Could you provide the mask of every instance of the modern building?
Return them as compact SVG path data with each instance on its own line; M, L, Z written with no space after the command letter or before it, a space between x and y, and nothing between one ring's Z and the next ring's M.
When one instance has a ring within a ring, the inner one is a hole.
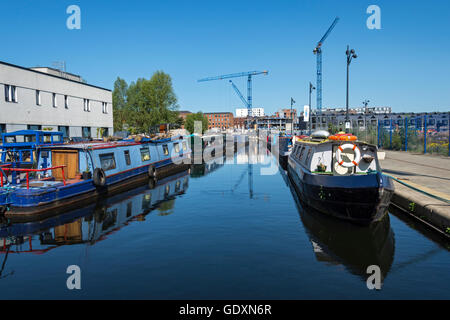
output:
M449 113L443 112L417 113L392 113L390 112L382 113L375 110L364 113L360 113L355 109L349 109L349 119L351 124L351 128L362 130L366 128L375 128L379 125L387 128L398 125L403 126L407 119L409 126L415 126L419 127L423 125L425 115L427 116L426 121L428 127L439 131L443 128L448 128L449 122ZM331 127L335 128L341 131L345 130L345 121L346 115L345 111L339 111L337 112L322 112L321 116L315 113L311 114L312 121L311 125L313 130L320 129L328 129ZM390 111L389 107L386 111Z
M275 117L278 118L296 119L297 117L297 111L294 107L291 111L290 107L289 109L281 109L275 113Z
M0 122L0 133L27 129L38 130L62 131L65 137L87 137L97 138L113 134L113 123L112 94L111 90L86 83L80 76L45 67L27 68L0 61L0 96Z
M264 110L264 108L252 108L251 110L251 114L250 116L255 117L261 117L265 115ZM236 117L239 118L243 118L248 117L248 109L246 108L237 108L236 111Z
M215 113L204 113L205 117L207 117L209 124L208 129L210 129L217 128L221 130L225 130L231 128L233 128L234 122L234 118L233 113L229 112L219 112Z

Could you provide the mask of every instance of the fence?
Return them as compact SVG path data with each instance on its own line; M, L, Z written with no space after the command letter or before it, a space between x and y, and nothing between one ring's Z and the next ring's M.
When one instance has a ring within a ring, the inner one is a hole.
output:
M400 120L391 119L378 122L377 135L377 147L392 150L397 150L445 155L450 156L450 149L449 145L450 139L450 128L449 124L443 125L436 124L425 116L405 118Z
M437 154L450 156L450 130L449 121L442 123L430 118L426 115L414 117L407 117L400 119L370 120L372 121L360 120L353 120L350 132L358 136L359 139L379 146L377 147L390 150L407 151L421 153ZM332 134L338 132L338 128L330 125L329 130Z

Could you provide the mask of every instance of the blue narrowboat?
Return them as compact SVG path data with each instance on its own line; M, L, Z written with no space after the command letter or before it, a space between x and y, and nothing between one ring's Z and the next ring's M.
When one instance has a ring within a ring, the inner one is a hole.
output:
M95 202L87 206L71 210L58 215L37 221L8 224L0 224L0 253L27 253L42 254L63 245L69 245L87 243L92 245L107 238L108 236L135 221L144 221L146 216L158 209L160 217L169 214L171 209L170 204L176 197L185 193L189 184L189 169L156 181L150 180L149 183Z
M143 138L139 141L133 140L123 140L107 142L101 141L96 141L72 143L60 143L40 144L35 146L35 157L31 160L33 164L31 168L27 168L17 165L17 161L3 161L0 167L1 188L0 195L0 205L6 208L5 216L10 218L27 220L44 215L51 215L63 210L77 206L82 202L106 193L129 188L147 178L158 179L170 173L178 172L190 165L191 151L186 137L179 136L166 139L154 140ZM7 142L3 147L7 151L15 150L21 146L8 146Z

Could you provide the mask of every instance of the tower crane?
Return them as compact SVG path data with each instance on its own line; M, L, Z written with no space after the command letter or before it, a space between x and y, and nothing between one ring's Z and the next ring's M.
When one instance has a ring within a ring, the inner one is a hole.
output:
M230 79L230 82L239 97L244 103L247 108L248 112L248 116L250 116L252 108L252 77L258 75L267 75L269 71L248 71L250 72L245 72L229 74L199 79L198 82L203 82L207 81L220 80L241 77L247 77L247 101L243 96L234 83Z
M316 56L317 62L317 83L316 87L317 89L316 93L317 101L317 108L320 116L322 112L322 45L336 25L339 20L339 16L338 18L337 16L329 28L317 44L313 52Z

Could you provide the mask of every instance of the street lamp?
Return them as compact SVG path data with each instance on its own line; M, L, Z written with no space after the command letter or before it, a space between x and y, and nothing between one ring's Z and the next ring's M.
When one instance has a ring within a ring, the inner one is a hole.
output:
M349 50L349 46L347 46L346 54L347 58L347 81L346 100L346 133L350 132L349 131L350 126L349 117L349 67L351 62L353 58L357 58L357 56L354 49Z
M296 103L294 99L291 96L291 115L290 113L291 117L291 135L293 135L293 114L292 112L293 108L293 104Z
M309 114L309 135L311 135L312 125L312 118L311 113L312 115L311 97L312 91L316 89L312 84L313 83L309 82Z

